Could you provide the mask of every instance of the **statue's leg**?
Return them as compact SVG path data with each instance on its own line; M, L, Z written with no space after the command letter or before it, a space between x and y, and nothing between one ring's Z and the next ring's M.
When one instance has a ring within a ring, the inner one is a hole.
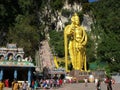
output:
M83 52L79 51L79 60L78 58L79 62L79 70L82 71L84 70L82 70L83 66L83 60L82 53Z
M80 61L81 59L81 71L85 71L84 67L85 69L84 63L85 61L84 52L82 48L80 56L81 56L81 57Z
M72 40L69 44L69 51L70 57L72 64L72 65L75 70L75 60L74 51L73 44Z
M76 65L75 68L76 66L76 70L80 70L81 68L80 56L80 52L77 52L76 55L76 63L75 61Z

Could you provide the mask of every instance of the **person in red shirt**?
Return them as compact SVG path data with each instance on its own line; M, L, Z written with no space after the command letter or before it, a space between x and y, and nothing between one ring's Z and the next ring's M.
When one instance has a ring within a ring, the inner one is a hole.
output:
M9 87L9 79L6 79L5 82L5 87Z
M60 86L61 86L63 82L62 79L59 79L59 82Z

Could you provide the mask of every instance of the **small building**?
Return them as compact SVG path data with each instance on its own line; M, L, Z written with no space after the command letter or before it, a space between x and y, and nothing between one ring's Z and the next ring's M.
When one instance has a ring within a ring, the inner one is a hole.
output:
M33 77L33 71L35 70L35 66L34 65L31 61L32 60L23 59L24 53L23 48L17 48L16 44L7 44L7 46L5 47L1 47L0 50L0 80L4 80L9 79L9 82L11 82L14 80L12 79L17 79L19 81L24 81L24 80L28 81L29 85L30 84Z

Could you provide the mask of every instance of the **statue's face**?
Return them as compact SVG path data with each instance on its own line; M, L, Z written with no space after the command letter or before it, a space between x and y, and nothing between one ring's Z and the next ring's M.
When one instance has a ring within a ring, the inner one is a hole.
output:
M79 25L80 22L78 17L74 17L73 23L76 25Z
M79 25L79 23L80 23L78 18L75 18L75 24Z
M73 23L73 24L78 25L80 24L79 17L76 13L72 16L72 18L71 19Z

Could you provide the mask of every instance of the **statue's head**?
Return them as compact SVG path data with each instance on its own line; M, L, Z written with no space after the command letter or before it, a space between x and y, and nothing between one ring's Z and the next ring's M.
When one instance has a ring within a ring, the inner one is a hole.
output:
M80 24L79 17L76 12L72 17L71 20L73 23L79 25Z

